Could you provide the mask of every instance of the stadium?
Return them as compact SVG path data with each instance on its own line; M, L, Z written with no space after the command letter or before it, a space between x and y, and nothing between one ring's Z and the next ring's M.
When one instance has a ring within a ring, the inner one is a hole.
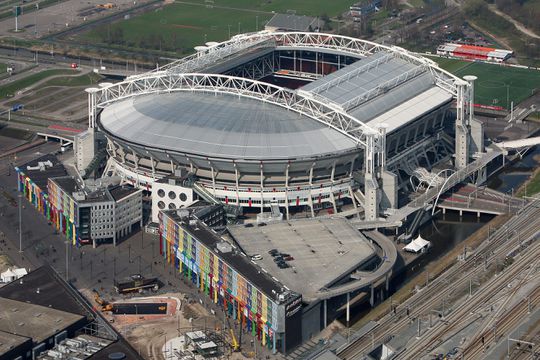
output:
M401 207L405 198L399 194L412 191L411 176L429 182L434 167L455 157L456 167L465 166L475 150L469 139L465 100L472 94L472 83L460 79L441 69L432 61L397 47L389 47L358 39L330 34L295 32L259 32L238 35L223 43L210 43L196 48L196 53L150 72L130 77L122 82L89 89L89 128L99 128L107 137L109 158L107 170L146 190L150 190L158 180L184 170L191 174L191 186L202 198L212 198L221 203L259 211L277 206L289 217L291 213L304 212L313 216L317 210L325 208L338 213L344 204L364 213L365 220L375 220L387 210ZM457 99L457 113L450 108Z

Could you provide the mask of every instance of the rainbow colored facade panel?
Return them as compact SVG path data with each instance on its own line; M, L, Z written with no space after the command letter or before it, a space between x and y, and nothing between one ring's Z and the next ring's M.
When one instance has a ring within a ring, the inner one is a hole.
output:
M68 210L67 214L57 207L59 195L57 186L50 187L52 183L49 178L48 184L47 193L33 182L20 168L16 167L17 177L17 188L30 203L55 226L58 231L66 235L66 238L74 245L79 245L78 231L75 223L77 210L75 204L68 204Z
M263 345L275 350L275 341L277 317L277 310L278 304L261 292L255 285L251 283L234 269L226 263L216 254L199 241L163 212L160 216L160 251L165 261L175 265L176 269L196 285L215 303L222 306L229 315L240 322L243 327L259 338Z

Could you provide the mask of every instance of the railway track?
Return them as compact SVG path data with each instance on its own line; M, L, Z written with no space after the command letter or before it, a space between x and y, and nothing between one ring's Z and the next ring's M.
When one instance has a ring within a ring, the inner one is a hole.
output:
M370 333L358 338L338 349L337 354L341 359L353 359L370 351L373 345L379 344L392 335L398 334L410 325L410 320L426 314L438 307L448 295L457 293L466 286L476 276L484 272L486 268L498 259L503 257L521 243L523 239L527 239L535 235L540 227L540 201L533 201L527 205L519 212L496 231L488 240L479 245L474 253L466 260L451 267L428 286L408 299L403 303L395 307L393 313L388 314L379 320L377 325ZM517 231L519 236L509 236Z
M418 359L434 350L438 346L457 333L463 327L462 325L469 315L481 309L494 297L507 287L507 285L521 273L534 270L540 262L540 244L536 243L527 253L522 255L519 260L497 277L491 278L480 291L471 298L463 300L458 308L447 317L445 323L439 323L421 338L413 343L400 355L400 359ZM485 350L484 346L497 339L497 334L503 334L507 332L521 320L523 315L526 315L527 307L525 307L525 314L521 313L523 309L520 302L495 321L497 316L489 317L483 325L483 329L473 338L472 342L463 346L463 359L478 359ZM536 305L540 301L540 289L536 289L529 300ZM510 300L525 282L521 281L506 299ZM499 308L503 310L508 301L505 301Z

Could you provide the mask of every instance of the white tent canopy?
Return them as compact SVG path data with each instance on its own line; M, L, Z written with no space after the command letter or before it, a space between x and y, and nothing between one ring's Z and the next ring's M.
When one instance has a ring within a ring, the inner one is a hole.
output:
M14 269L7 268L9 269L5 271L0 274L0 278L1 282L7 283L18 279L22 277L27 274L27 272L25 268L12 268Z
M423 252L431 246L430 242L422 238L419 233L417 238L412 241L402 249L406 250L404 251L415 253Z

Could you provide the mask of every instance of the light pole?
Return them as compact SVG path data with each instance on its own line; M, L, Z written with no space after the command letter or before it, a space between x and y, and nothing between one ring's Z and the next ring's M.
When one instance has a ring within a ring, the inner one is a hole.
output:
M21 205L22 199L22 194L19 193L18 195L19 205L19 247L19 253L21 253L23 252L22 247L22 203Z
M66 240L65 242L66 248L66 260L65 258L66 264L66 282L69 282L69 245L68 247L69 241Z
M508 110L509 102L509 84L506 84L507 90L507 98L506 107Z

